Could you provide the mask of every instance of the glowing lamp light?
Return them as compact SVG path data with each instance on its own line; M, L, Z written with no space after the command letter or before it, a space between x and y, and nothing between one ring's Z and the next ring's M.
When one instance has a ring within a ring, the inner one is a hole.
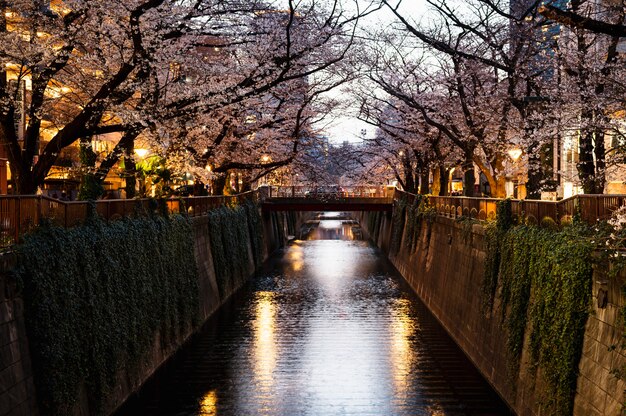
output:
M210 165L208 163L205 167L205 169L209 172L211 172L212 169Z
M508 154L515 163L518 159L519 159L522 154L522 150L518 148L513 148L507 151Z
M270 157L267 155L263 155L261 159L261 161L265 163L270 161Z
M147 150L149 149L137 148L139 149L135 149L134 151L137 156L142 159L146 157L149 151Z

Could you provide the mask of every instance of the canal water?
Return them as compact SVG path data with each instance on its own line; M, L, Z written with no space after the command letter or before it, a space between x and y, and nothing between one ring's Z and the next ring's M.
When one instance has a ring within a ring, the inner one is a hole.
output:
M120 409L117 416L134 415L286 415L510 415L508 409L401 278L371 244L361 239L359 227L330 213L311 225L307 238L295 241L271 258L254 279L217 312L197 337Z

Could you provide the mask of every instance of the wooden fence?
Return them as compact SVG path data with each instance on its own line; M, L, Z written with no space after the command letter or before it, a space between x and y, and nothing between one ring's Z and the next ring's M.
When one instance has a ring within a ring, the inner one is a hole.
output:
M16 196L0 195L0 247L7 247L19 240L20 236L31 230L44 219L63 227L71 227L81 223L87 218L90 203L81 201L67 202L43 196ZM559 224L573 217L578 209L583 220L590 224L610 218L613 212L626 204L626 195L579 195L560 201L512 200L512 213L518 220L522 218L531 223L539 223L545 218L549 218ZM169 213L185 212L188 216L200 216L219 206L242 203L247 200L258 201L261 197L292 196L307 196L316 189L309 187L283 187L275 189L270 188L260 192L254 191L234 196L187 197L163 200ZM428 200L439 215L455 218L463 216L483 220L495 218L497 204L501 199L488 198L448 197L428 196ZM99 215L106 220L163 209L155 206L155 199L131 199L129 200L99 200L95 202L95 208ZM388 190L383 187L354 187L341 190L343 197L378 197L388 195ZM394 199L406 198L410 204L415 202L416 195L395 190Z
M570 220L578 210L582 220L590 224L610 218L614 211L626 204L626 195L578 195L559 201L523 200L511 200L513 216L518 220L522 218L531 223L537 224L546 218L550 218L558 224ZM463 216L483 220L495 218L497 203L502 199L490 198L451 197L428 196L428 200L439 215L455 218ZM397 190L393 199L405 198L412 204L417 196Z
M89 211L89 202L81 201L63 201L45 196L22 196L0 195L0 247L6 247L18 241L20 236L34 228L44 219L54 224L65 227L72 227L85 221ZM257 201L258 197L258 192L248 192L243 194L232 196L187 197L164 200L160 202L153 199L137 199L99 200L94 202L97 213L105 220L112 220L132 215L144 215L152 211L156 211L166 208L169 213L185 213L190 216L196 216L205 215L209 210L225 205L242 203L247 200ZM164 203L165 207L158 206Z

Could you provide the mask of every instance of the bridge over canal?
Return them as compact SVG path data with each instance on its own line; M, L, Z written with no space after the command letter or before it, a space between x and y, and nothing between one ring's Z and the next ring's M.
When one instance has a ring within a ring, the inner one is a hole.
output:
M506 339L502 334L500 311L487 316L481 306L483 272L488 249L480 221L494 217L499 199L417 196L391 189L375 188L322 190L289 188L267 188L237 196L194 197L165 200L109 200L92 203L59 201L40 196L0 197L1 243L11 248L42 221L76 230L69 232L57 229L45 243L48 261L21 264L22 270L33 268L21 281L38 276L43 284L33 292L54 290L47 303L16 289L12 267L21 258L8 251L0 259L0 348L9 354L0 354L0 388L0 415L47 414L113 414L117 409L120 415L348 414L501 415L512 410L521 415L543 414L530 371L520 371L517 379L512 381ZM604 303L593 301L594 310L588 321L578 375L583 387L575 392L574 415L618 414L625 383L615 380L610 390L603 383L612 373L602 362L626 365L624 352L609 349L624 332L617 313L623 305L619 282L608 281L600 271L594 277L592 293L610 293ZM581 196L563 201L511 201L510 209L515 221L555 226L570 222L574 215L593 224L626 203L626 196ZM142 369L134 363L119 364L118 384L106 386L106 395L92 389L92 373L103 375L107 366L63 366L47 372L42 359L31 364L30 353L52 341L66 363L119 353L119 345L135 342L137 320L144 320L141 343L146 346ZM119 406L195 333L194 341L124 407ZM311 219L317 230L285 245L294 228ZM347 211L356 221L333 215L311 218L313 211ZM50 383L40 375L73 377L75 384ZM168 309L145 299L148 292L167 300ZM94 209L104 220L80 228ZM87 305L96 305L101 316L117 318L93 320ZM192 326L189 310L196 311L205 329ZM112 264L136 265L128 274ZM92 328L86 331L57 331L66 327ZM428 221L418 220L415 213L423 208ZM49 402L59 406L60 412L47 412ZM81 245L66 239L79 233ZM26 324L25 310L37 318ZM28 336L24 329L29 325L38 326ZM48 308L57 308L52 320ZM94 290L93 285L104 285L104 290ZM175 273L187 269L192 276Z

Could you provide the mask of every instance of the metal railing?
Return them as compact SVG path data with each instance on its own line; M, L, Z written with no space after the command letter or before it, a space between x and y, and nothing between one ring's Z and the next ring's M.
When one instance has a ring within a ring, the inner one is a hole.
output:
M29 195L24 196L0 195L0 247L6 247L17 242L23 234L30 231L45 219L54 224L65 227L71 227L84 222L88 215L90 202L82 201L63 201L45 196ZM233 196L220 196L186 197L164 200L165 207L159 208L154 199L125 199L99 200L94 202L96 211L104 220L113 220L132 215L140 215L165 208L170 213L179 213L184 212L190 216L197 216L206 215L210 210L224 205L239 204L248 200L257 201L259 197L258 192L253 191Z
M523 200L511 200L512 212L514 216L518 221L523 218L530 223L538 224L547 217L559 224L570 219L579 211L582 220L590 224L610 218L614 211L621 207L626 205L626 195L578 195L559 201ZM489 198L453 197L428 196L429 204L435 208L436 212L440 215L453 218L464 216L480 220L495 219L497 203L502 199ZM414 203L417 196L396 189L394 199L406 198L409 203Z

